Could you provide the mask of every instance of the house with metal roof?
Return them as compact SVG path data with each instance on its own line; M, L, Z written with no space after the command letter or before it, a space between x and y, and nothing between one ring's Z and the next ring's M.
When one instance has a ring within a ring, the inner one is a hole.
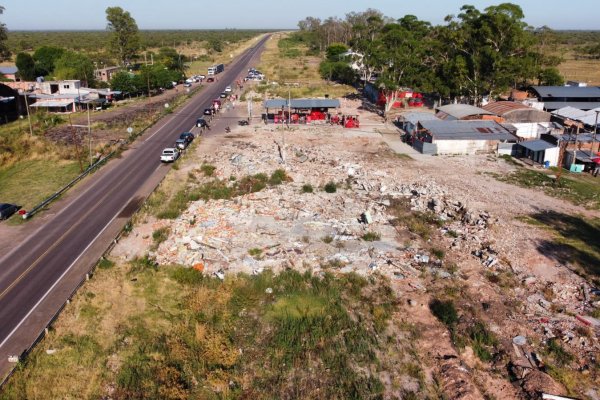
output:
M442 106L436 108L436 116L438 119L450 121L455 120L471 120L494 119L495 114L481 108L466 104L450 104Z
M399 127L404 130L407 134L412 135L416 132L418 125L419 121L439 120L435 115L431 113L415 111L403 113L398 116L396 122Z
M572 107L584 110L590 110L600 107L600 87L592 86L587 87L573 86L531 86L531 92L539 101L544 103L544 109L547 111L553 111L565 107Z
M0 75L2 75L7 79L11 81L16 81L17 79L18 68L15 66L0 66Z
M512 143L517 142L517 138L505 127L496 121L484 120L472 120L466 121L462 120L446 121L442 120L434 121L420 121L415 143L418 142L430 143L436 146L436 154L469 154L495 152L499 143Z
M504 119L505 122L512 123L531 123L550 122L551 118L551 114L528 106L522 103L511 101L497 101L486 104L481 108L496 115Z

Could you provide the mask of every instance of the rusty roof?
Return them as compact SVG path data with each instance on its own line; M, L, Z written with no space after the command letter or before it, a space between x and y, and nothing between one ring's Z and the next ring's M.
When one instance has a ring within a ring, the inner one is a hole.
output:
M502 116L507 113L515 110L526 109L533 109L521 103L510 101L495 101L497 102L492 102L482 107L484 109L499 116Z

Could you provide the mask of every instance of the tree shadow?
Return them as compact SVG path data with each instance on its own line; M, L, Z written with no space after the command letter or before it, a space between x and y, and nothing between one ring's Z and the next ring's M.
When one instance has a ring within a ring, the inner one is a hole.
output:
M538 242L537 249L543 254L563 264L571 264L580 268L583 273L600 283L600 219L585 219L580 216L569 215L553 211L541 211L530 216L533 220L557 233L556 237L551 240L542 240Z

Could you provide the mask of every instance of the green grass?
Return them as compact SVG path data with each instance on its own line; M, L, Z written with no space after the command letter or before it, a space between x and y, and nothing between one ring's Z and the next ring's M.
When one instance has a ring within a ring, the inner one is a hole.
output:
M600 240L600 218L585 217L580 215L572 215L551 211L543 211L531 215L519 217L519 220L547 230L553 235L549 238L539 240L537 244L538 250L543 254L561 263L571 264L578 273L600 286Z
M160 244L167 240L170 232L170 228L168 227L163 227L154 231L152 235L153 241L153 246L154 248L158 248Z
M74 178L80 173L79 164L75 161L64 161L60 162L48 160L31 160L20 162L14 165L0 170L0 198L4 202L10 202L22 205L24 209L28 210L56 192Z
M577 205L592 209L600 209L600 180L588 174L577 174L562 170L562 176L558 182L548 174L552 173L555 177L558 169L552 169L547 172L542 172L533 170L526 168L518 168L517 170L505 175L497 174L492 174L496 179L522 187L540 190L551 196L567 200Z
M208 164L203 164L200 168L204 175L208 177L209 177L213 176L216 169L216 167L212 165Z
M435 299L430 302L429 307L433 315L437 318L449 328L455 326L458 321L458 314L453 301L451 300L443 300Z
M370 242L377 241L379 241L381 238L380 234L376 232L368 232L361 236L362 240Z
M269 184L273 186L282 184L283 182L290 181L291 179L287 174L285 170L281 169L276 169L271 175L269 179Z

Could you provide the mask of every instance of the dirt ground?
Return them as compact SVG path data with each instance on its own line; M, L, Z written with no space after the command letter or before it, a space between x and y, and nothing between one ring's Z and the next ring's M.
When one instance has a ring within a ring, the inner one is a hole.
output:
M546 211L599 218L600 212L587 210L532 190L506 184L489 177L485 172L509 172L515 167L492 155L437 157L420 155L400 142L398 131L374 114L362 109L358 100L343 100L343 112L360 116L361 129L347 129L324 125L282 127L259 125L233 128L230 134L205 138L191 162L172 172L181 178L192 177L201 183L210 180L199 171L202 163L216 166L216 179L231 180L261 172L268 174L284 168L291 181L235 200L195 201L174 221L157 220L151 217L137 223L133 233L116 247L112 256L126 260L149 253L154 230L169 226L169 238L151 253L160 264L201 265L208 274L250 273L287 268L356 272L363 275L381 274L391 281L398 297L404 299L402 312L422 333L417 348L429 381L438 381L447 398L464 399L492 398L499 399L532 398L543 391L597 399L598 372L587 370L599 348L598 333L591 331L575 317L591 312L588 283L539 249L539 243L550 238L548 231L526 224L518 217ZM432 315L428 306L432 299L460 287L456 303L465 308L462 319L480 318L499 339L498 349L504 358L488 362L480 362L469 345L457 348L447 328ZM562 338L563 346L576 357L568 368L583 372L581 381L566 388L536 367L525 369L523 380L512 377L507 371L524 357L539 357L541 344L553 337ZM408 199L414 211L433 211L445 222L427 241L389 223L394 199ZM527 338L527 351L512 343L518 334ZM359 239L369 232L377 232L381 239L371 242ZM337 193L327 193L321 188L330 181L338 185ZM251 247L262 250L262 258L247 255ZM315 193L303 193L303 186L311 184ZM442 248L445 256L435 256L433 248ZM373 220L365 224L363 213L368 212ZM431 261L423 262L421 256L428 256ZM546 301L548 289L554 294ZM456 270L445 273L452 264Z

